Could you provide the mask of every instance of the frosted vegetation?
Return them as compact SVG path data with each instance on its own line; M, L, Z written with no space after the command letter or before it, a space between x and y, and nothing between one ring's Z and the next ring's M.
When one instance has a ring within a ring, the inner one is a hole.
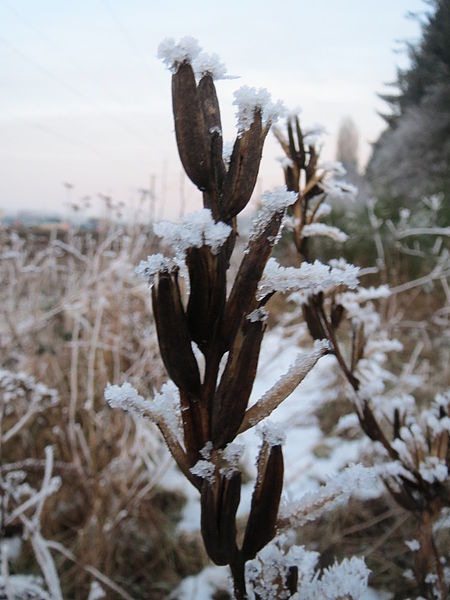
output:
M4 318L0 324L0 497L1 501L0 590L8 598L197 598L280 599L447 598L450 575L445 549L448 542L450 397L447 365L425 359L431 330L444 348L450 311L448 255L443 251L449 228L414 223L414 215L405 211L399 223L389 222L391 238L397 244L413 235L432 235L436 241L430 253L433 269L409 281L387 279L386 248L374 202L367 203L373 264L353 264L340 256L351 237L330 220L336 203L355 199L356 189L344 181L342 164L320 162L320 126L303 130L296 113L289 113L264 90L241 87L236 94L236 138L225 160L215 80L228 76L218 56L205 54L194 38L163 41L157 53L171 73L176 138L183 169L199 190L204 207L176 222L122 225L109 221L94 235L72 229L63 238L0 230L0 299ZM271 128L281 147L285 187L263 193L247 236L240 229L242 212L249 204L255 187L265 138ZM422 338L408 337L403 330L411 303L423 301L422 291L434 289L420 323ZM439 196L423 200L430 215L439 208Z

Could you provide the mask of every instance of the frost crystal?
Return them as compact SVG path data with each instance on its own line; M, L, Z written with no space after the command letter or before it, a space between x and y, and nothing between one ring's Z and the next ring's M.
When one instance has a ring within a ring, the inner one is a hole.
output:
M281 520L289 524L301 525L308 521L312 521L321 516L324 512L335 508L343 503L347 502L350 496L360 490L370 489L374 487L376 483L376 471L372 468L366 468L360 464L356 464L348 467L336 475L325 484L315 491L307 492L297 501L285 504L280 511L280 516Z
M262 280L259 285L257 298L261 299L274 291L287 292L292 290L305 292L306 296L315 294L321 291L326 292L339 287L355 288L358 284L358 278L359 268L344 262L336 262L331 266L325 265L317 260L313 264L304 262L299 268L291 267L281 267L275 259L271 258L267 263Z
M249 598L253 599L257 597L263 600L276 600L292 598L296 600L335 600L346 598L353 600L359 600L367 587L369 572L363 559L354 557L335 564L323 570L322 575L317 569L319 553L309 551L302 547L294 545L286 535L279 535L258 553L255 559L246 563L246 579L249 589ZM281 582L285 581L291 567L296 567L298 575L297 592L293 595L282 586Z
M173 38L165 38L158 46L157 56L172 72L176 72L180 64L187 62L191 63L197 58L201 51L198 41L195 38L187 36L180 39L178 45Z
M244 445L236 443L231 443L227 445L222 454L222 459L226 462L226 466L222 467L219 471L227 478L231 478L233 474L238 471L238 464L241 457L244 451L245 447Z
M356 557L349 559L345 559L340 563L336 563L324 570L322 577L316 586L316 593L311 596L311 598L320 598L332 600L336 599L349 597L355 600L360 599L367 587L370 570L367 568L363 559Z
M200 460L189 470L192 474L208 481L212 484L214 483L215 465L207 460Z
M414 539L415 540L405 540L405 544L411 551L415 552L419 550L420 548L420 544L418 540Z
M191 62L196 77L199 79L206 75L210 75L214 80L225 79L231 79L232 77L226 75L227 71L226 66L221 61L219 56L215 53L209 54L202 52Z
M222 222L214 222L210 209L204 209L202 210L185 216L182 222L178 224L164 221L159 223L154 224L153 228L156 235L164 239L166 243L175 247L178 254L182 254L190 247L200 248L205 245L209 246L215 255L227 239L231 231L231 227Z
M233 93L235 98L233 103L237 108L236 116L237 120L238 132L242 134L243 132L248 130L254 121L254 114L256 110L260 110L262 118L263 124L271 124L276 122L279 117L283 116L285 109L281 101L277 101L276 103L272 103L270 93L264 88L257 89L243 86Z
M437 457L431 456L427 456L425 461L421 462L419 466L419 471L422 478L429 483L432 484L436 481L443 482L447 481L448 473L448 469L446 463L442 460Z
M304 226L302 230L302 234L304 237L325 236L330 238L338 242L345 242L348 238L347 234L342 231L336 227L327 225L322 223L312 223Z
M178 268L177 262L172 259L164 256L160 253L158 253L147 257L146 261L141 260L135 271L138 276L146 280L151 287L154 283L157 274L163 272L172 272Z
M136 412L137 413L142 414L148 410L148 404L132 385L125 381L121 386L108 384L104 392L104 396L109 405L113 408L120 408L126 411Z
M261 308L257 308L247 315L247 319L251 322L266 321L268 317L268 311L263 307Z
M250 234L250 240L251 240L258 236L264 229L268 225L274 214L286 212L287 208L296 202L298 196L296 192L287 191L285 187L279 187L271 191L263 193L261 197L261 207L252 225L252 228Z
M286 436L285 435L285 430L281 424L276 423L269 421L265 421L262 425L257 428L257 432L260 436L264 443L266 443L270 446L276 446L284 444Z

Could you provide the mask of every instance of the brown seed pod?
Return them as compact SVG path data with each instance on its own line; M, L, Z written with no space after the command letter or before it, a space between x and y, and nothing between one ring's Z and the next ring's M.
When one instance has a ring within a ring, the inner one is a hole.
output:
M190 333L192 338L198 345L201 351L206 354L210 341L216 330L223 313L223 308L225 304L226 288L226 264L224 250L215 256L209 247L205 246L199 248L190 248L186 254L186 263L189 271L190 289L190 294L187 309L187 315Z
M242 315L248 315L256 306L256 292L264 270L280 227L284 212L283 210L274 214L263 228L250 241L245 255L240 266L227 302L224 323L223 337L231 343L240 325Z
M182 63L172 78L172 97L176 139L180 158L187 175L200 190L207 190L210 186L210 167L208 147L209 143L206 125L193 70L190 63Z
M224 180L222 202L220 210L222 219L227 223L235 216L245 208L249 201L253 192L256 182L260 164L265 136L262 127L261 110L256 110L254 114L254 120L249 129L236 139L230 161L230 166Z
M253 323L246 320L236 336L230 354L213 402L211 420L211 439L215 448L222 448L234 439L241 425L248 403L256 373L260 349L265 327L263 322L259 321Z
M177 274L162 272L158 275L158 280L152 289L152 300L158 339L161 355L169 376L180 389L195 395L199 394L200 388L200 376L197 362L192 351L190 335L178 285Z
M213 562L218 565L228 565L237 551L236 540L236 513L240 502L241 474L237 472L229 478L222 475L217 475L214 483L204 480L201 491L201 531L207 553Z
M284 468L282 450L281 445L271 446L263 442L258 460L258 472L257 479L253 493L250 513L246 528L242 550L243 555L245 560L251 560L267 544L275 537L278 512L283 483Z

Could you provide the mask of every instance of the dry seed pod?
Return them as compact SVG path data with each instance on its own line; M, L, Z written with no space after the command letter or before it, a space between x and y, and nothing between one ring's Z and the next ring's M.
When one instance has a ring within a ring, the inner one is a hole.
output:
M251 560L267 544L272 540L276 532L276 525L280 499L283 485L283 478L284 470L282 450L281 445L269 446L265 441L263 443L258 460L258 474L252 498L250 513L246 528L242 550L243 555L245 560Z
M230 161L230 166L225 178L223 186L223 196L221 210L221 216L224 221L228 222L235 216L245 208L249 201L253 192L256 182L259 169L264 141L264 135L262 129L262 124L261 111L256 109L254 120L249 129L236 139Z
M208 145L208 136L193 70L189 63L182 63L172 78L172 96L176 138L180 158L187 175L200 190L208 189L210 181L210 171Z
M247 251L242 261L227 302L224 324L226 329L223 333L224 338L232 341L240 325L242 315L248 315L256 306L255 295L265 267L270 255L285 211L275 212L265 226L250 240Z
M208 348L210 340L216 330L217 320L222 314L226 293L226 268L224 252L214 255L209 247L204 246L200 248L190 248L186 254L186 263L189 271L190 293L187 309L188 324L192 339L197 343L201 351L205 354Z
M211 425L211 439L215 448L222 448L234 439L241 425L248 403L257 369L260 348L265 328L262 321L250 322L246 320L237 334L230 352L226 366L216 393L212 408Z
M236 544L236 513L240 502L241 474L237 472L228 478L219 474L213 484L206 479L203 483L201 493L201 531L207 553L216 565L226 565L230 563L237 549Z
M169 375L178 388L192 394L198 394L200 389L200 376L198 366L192 350L186 317L182 303L176 274L174 275L161 271L158 278L158 282L152 287L152 301L160 350L163 361ZM181 355L183 359L179 360Z
M220 109L215 87L212 76L208 74L201 79L198 85L198 93L206 127L209 142L208 148L211 170L209 191L204 194L204 206L211 209L215 218L219 218L219 199L226 171L223 159L223 146L222 127L220 113Z

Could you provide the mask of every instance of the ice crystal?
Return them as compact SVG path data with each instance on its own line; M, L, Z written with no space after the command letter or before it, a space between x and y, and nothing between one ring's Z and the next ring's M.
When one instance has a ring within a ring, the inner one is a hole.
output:
M200 460L189 470L192 474L208 481L212 484L214 483L215 469L215 465L207 460Z
M284 187L277 187L272 191L268 191L262 194L261 199L261 206L251 228L250 235L250 240L256 238L264 229L268 225L274 214L283 213L287 210L287 208L296 202L298 195L296 192L289 191Z
M206 75L210 75L214 80L225 79L234 78L227 75L227 69L224 63L220 61L220 57L215 53L209 54L202 52L195 57L195 58L192 62L192 67L197 78L200 79Z
M257 428L257 432L263 441L270 446L274 446L283 445L286 437L285 430L281 424L266 420L264 423Z
M160 253L158 253L147 257L146 261L141 260L135 271L138 276L146 280L150 287L154 284L156 275L162 272L167 272L169 273L176 270L178 266L177 262L170 258L164 256Z
M255 111L260 110L263 124L270 124L275 123L283 115L285 111L282 101L272 102L270 93L264 88L257 89L243 86L234 92L234 99L233 103L237 108L236 116L237 120L238 132L242 133L250 128L254 120Z
M418 540L414 539L412 540L405 540L405 544L411 551L415 552L419 550L420 548L420 544Z
M295 502L285 503L280 510L280 518L287 523L292 524L300 525L306 522L315 520L319 517L326 511L333 509L343 503L347 502L350 496L360 490L370 489L374 487L376 483L376 473L374 469L365 467L360 464L356 464L348 467L333 477L329 479L327 483L321 486L318 490L307 492Z
M121 408L122 410L134 412L140 414L142 414L148 411L148 404L144 399L130 383L125 382L121 385L112 385L108 383L103 395L111 408Z
M266 321L268 317L268 311L263 307L261 308L257 308L247 315L247 319L251 322Z
M348 238L347 234L342 231L336 227L327 225L322 223L312 223L303 227L302 232L303 237L307 237L322 236L328 237L338 242L345 242Z
M231 227L222 222L214 222L210 209L204 209L185 216L181 223L173 223L164 221L154 224L153 228L155 233L159 237L164 238L165 242L175 247L177 254L184 254L188 248L200 248L205 245L209 246L215 255L227 239L231 231Z
M166 38L158 45L157 56L172 72L176 72L179 66L184 62L192 63L197 58L201 51L201 49L196 39L190 36L184 36L177 44L173 38Z
M333 267L326 265L317 260L313 264L305 262L298 268L292 267L283 267L279 265L275 258L271 258L268 262L258 289L258 299L262 299L268 294L274 291L286 292L295 290L304 292L306 296L316 294L321 291L325 292L343 286L349 288L353 288L357 286L358 280L357 276L359 271L358 267L344 263L335 263Z
M239 460L240 460L245 449L244 445L236 443L231 443L227 445L222 453L222 457L225 462L225 466L224 466L219 470L226 478L230 478L239 470L238 466Z

